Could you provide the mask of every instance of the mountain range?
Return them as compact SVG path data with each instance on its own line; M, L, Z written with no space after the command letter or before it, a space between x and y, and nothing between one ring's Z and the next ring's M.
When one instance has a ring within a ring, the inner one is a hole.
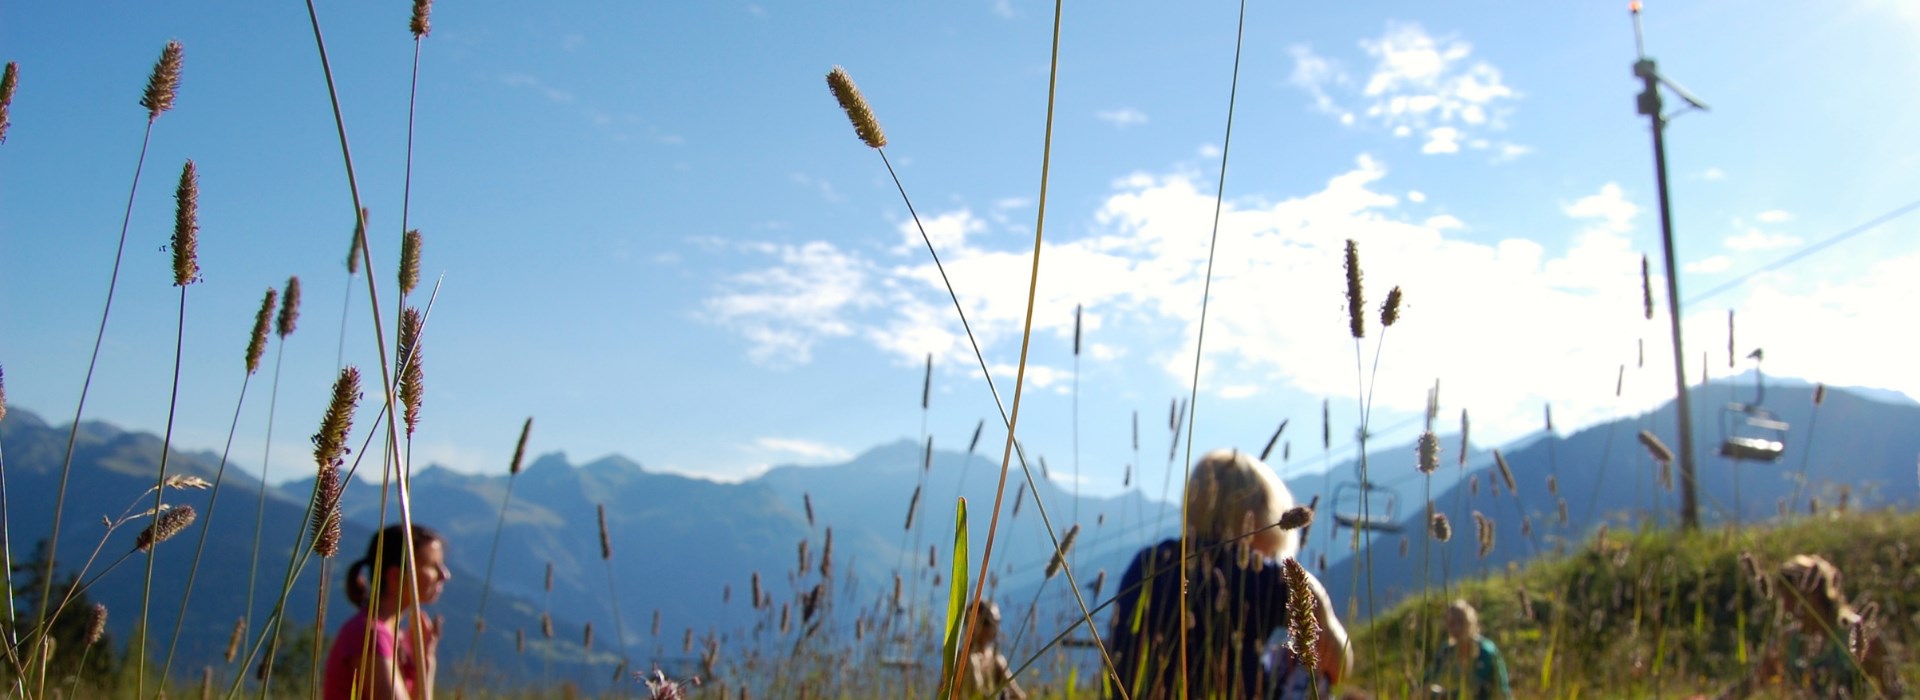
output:
M833 624L885 616L897 572L903 608L926 619L939 616L957 499L968 501L974 561L985 541L1000 465L976 453L930 449L922 439L879 445L839 465L778 467L742 483L722 483L653 471L618 455L577 464L560 452L537 457L518 474L465 474L429 465L413 475L413 518L443 533L454 577L436 608L448 621L442 668L478 669L469 681L541 684L560 677L598 688L625 655L638 670L655 664L685 676L710 644L727 658L756 641L781 605L797 607L830 576L839 601ZM1673 522L1677 499L1656 485L1657 468L1635 437L1644 429L1675 446L1672 406L1565 434L1541 432L1500 448L1517 487L1507 490L1490 451L1470 447L1463 467L1450 455L1429 481L1417 472L1412 444L1369 445L1375 509L1391 494L1397 534L1376 531L1357 540L1331 516L1357 514L1357 501L1335 498L1328 486L1355 485L1351 463L1288 483L1300 500L1321 499L1303 560L1317 564L1330 591L1363 617L1418 588L1423 567L1436 585L1443 567L1423 565L1427 495L1453 521L1455 536L1432 554L1452 576L1503 568L1583 536L1601 523ZM1845 488L1850 507L1913 507L1920 405L1890 392L1828 389L1816 408L1811 384L1775 380L1766 401L1790 428L1779 463L1733 463L1713 455L1726 401L1750 399L1751 386L1728 381L1694 388L1702 513L1712 523L1775 518L1783 498L1801 512L1810 493L1833 508ZM1039 505L1059 537L1079 523L1070 569L1085 590L1104 574L1110 587L1137 548L1175 534L1178 506L1146 495L1164 477L1136 475L1131 488L1119 496L1074 495L1034 460L1037 500L1015 464L995 540L989 593L1003 602L1010 635L1028 636L1026 619L1045 622L1013 651L1024 654L1078 615L1063 583L1045 575L1052 553ZM202 522L158 548L150 629L171 633L194 545L214 505L213 524L173 673L221 664L228 634L245 609L259 483L230 465L218 490L167 492L167 500L200 508ZM81 425L57 557L63 570L73 570L101 539L100 516L120 513L153 484L160 439L89 421ZM13 548L19 552L47 536L67 431L16 407L0 423ZM265 488L265 539L252 610L263 618L283 575L312 485L310 479ZM329 630L351 612L336 580L382 518L379 484L363 472L346 487L344 558L330 568ZM138 616L144 559L134 555L90 590L112 610L112 630L124 640ZM291 618L312 624L319 573L310 563L289 597ZM168 471L214 479L217 453L174 451ZM1495 546L1481 558L1473 524L1475 511L1490 520ZM114 532L104 545L109 558L131 547L138 523ZM484 629L475 644L475 619L489 568L492 572ZM1370 582L1350 560L1359 543L1370 562ZM603 507L612 557L603 560L598 513ZM551 615L555 638L540 635L542 613ZM582 642L588 622L597 632L591 654ZM396 520L397 499L387 499L386 521ZM755 578L766 609L752 605ZM1441 438L1451 454L1458 437ZM821 567L831 549L831 574Z

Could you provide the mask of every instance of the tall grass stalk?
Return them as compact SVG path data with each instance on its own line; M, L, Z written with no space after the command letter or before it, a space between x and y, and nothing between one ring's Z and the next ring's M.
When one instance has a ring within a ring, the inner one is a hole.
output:
M1186 484L1191 475L1194 424L1197 417L1197 402L1209 307L1212 275L1217 251L1219 225L1224 202L1224 188L1231 149L1233 121L1237 102L1237 89L1244 37L1246 1L1241 0L1238 8L1235 46L1221 157L1215 195L1215 206L1209 239L1208 253L1196 339L1194 365L1187 404L1187 453L1182 461L1183 471L1182 485ZM1188 634L1179 634L1178 675L1181 697L1186 698L1188 684ZM1182 565L1181 602L1178 607L1180 616L1180 629L1185 630L1190 622L1190 612L1185 602L1189 587L1189 570ZM1183 561L1189 547L1189 534L1186 526L1190 498L1181 497L1180 554Z
M185 626L191 598L198 571L212 527L219 493L252 376L257 372L262 357L278 300L278 291L270 287L266 292L250 334L245 358L244 373L226 443L212 483L192 561L183 590L177 618L161 668L162 684L170 675L171 667L181 632Z
M11 514L7 488L4 441L0 439L0 563L9 574L1 582L7 603L5 613L5 655L15 672L16 684L15 689L24 693L24 688L18 681L23 675L17 652L18 641L17 624L15 617L15 594L11 574L14 570L11 554L10 519ZM4 423L6 411L4 368L0 366L0 423ZM6 76L10 86L14 71L13 64L8 64ZM5 126L0 119L0 129ZM5 96L11 98L10 92Z
M70 428L54 501L52 526L49 530L47 552L57 552L67 489L84 408L110 316L131 217L154 125L158 117L173 106L178 87L184 51L179 41L171 41L164 47L151 75L140 103L149 113L126 204L100 321ZM46 601L51 597L54 578L54 557L49 555L38 600ZM42 605L34 623L36 630L48 624L45 614L48 606Z
M466 656L465 669L470 673L473 667L478 644L483 632L486 608L491 592L491 584L500 541L511 500L514 485L521 470L533 420L530 416L524 423L509 465L509 476L489 553L486 570L484 575L480 601L475 614L475 631ZM464 691L466 679L463 677L455 693ZM549 563L547 590L551 592L551 572Z
M176 322L176 344L168 413L156 479L154 507L158 519L171 449L171 441L177 410L184 341L184 327L188 287L198 280L197 249L197 204L198 194L197 171L193 160L188 160L183 167L176 193L176 218L174 235L171 244L175 286L179 288L179 304ZM157 555L156 549L148 552L139 623L141 629L146 630L151 604L152 581ZM136 667L136 697L144 694L148 634L141 634L132 656ZM164 678L159 681L164 686Z
M1019 456L1024 476L1030 486L1035 481L1024 451L1015 439L1014 418L1002 401L983 354L948 275L904 187L884 151L885 137L865 100L843 70L836 68L828 77L828 82L863 142L878 152L904 202L935 264L966 334L991 395L1008 430L1007 450ZM1043 157L1042 188L1039 219L1044 221L1046 163L1050 157L1051 129L1053 105L1053 86L1057 84L1058 33L1061 9L1057 1L1055 11L1053 58L1049 87L1048 146ZM1111 673L1112 665L1104 646L1100 644L1097 630L1069 567L1066 572L1085 621L1094 632L1096 644L1101 648L1103 663ZM1042 503L1036 498L1043 525L1057 551L1059 540ZM1000 485L997 490L994 516L996 522L1004 491L1007 458L1003 456ZM1023 349L1018 381L1024 378L1025 347L1030 336L1031 314L1029 309L1026 330L1023 334ZM1037 270L1041 229L1036 227L1036 253L1034 265Z
M289 278L282 296L280 310L275 321L275 333L280 341L276 346L276 359L271 387L261 469L260 484L256 509L256 522L249 569L245 609L243 615L242 630L249 630L253 628L254 598L259 563L260 545L264 535L264 508L267 497L270 468L270 459L277 406L277 396L287 339L297 327L301 294L298 276Z

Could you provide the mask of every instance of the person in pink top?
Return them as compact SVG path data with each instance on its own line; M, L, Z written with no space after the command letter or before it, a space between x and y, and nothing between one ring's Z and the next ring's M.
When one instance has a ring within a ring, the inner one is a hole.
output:
M417 613L418 606L437 601L451 575L444 562L442 538L431 529L417 525L408 528L393 524L374 535L364 556L350 565L345 573L346 595L359 610L337 632L325 665L322 697L326 700L432 700L441 621ZM413 561L407 564L407 539L412 543ZM400 629L407 612L415 612L405 630Z

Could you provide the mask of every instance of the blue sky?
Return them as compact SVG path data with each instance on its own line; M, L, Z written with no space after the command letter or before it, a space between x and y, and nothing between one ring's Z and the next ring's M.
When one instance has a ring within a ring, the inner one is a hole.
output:
M426 338L427 403L414 457L466 470L504 470L521 419L536 417L532 448L586 459L618 451L650 467L721 479L745 478L773 464L824 462L920 433L923 358L936 358L929 429L938 446L960 449L993 405L947 299L880 159L856 139L822 79L837 64L854 76L889 134L891 159L940 250L1009 399L1034 239L1052 6L1003 0L953 3L441 3L423 47L409 225L425 232L427 278L445 277ZM1371 304L1400 284L1409 307L1381 345L1374 425L1403 441L1437 378L1448 426L1469 409L1476 438L1498 442L1535 430L1549 401L1562 430L1649 408L1672 394L1665 317L1640 318L1639 254L1660 262L1648 124L1634 113L1633 37L1624 2L1536 3L1267 3L1249 7L1197 410L1195 443L1257 450L1281 418L1293 418L1291 471L1317 468L1320 400L1333 400L1335 435L1350 436L1357 419L1354 344L1346 333L1338 252L1347 237L1359 240ZM201 450L222 445L239 388L246 334L262 291L297 273L306 287L300 327L287 345L272 458L274 478L306 474L349 299L345 362L375 364L364 282L345 275L353 211L311 33L299 2L94 7L24 2L0 8L0 58L20 62L22 79L0 155L0 353L10 405L69 420L86 366L145 114L135 102L162 44L177 37L187 49L179 106L157 121L88 416L158 433L165 423L176 295L167 269L173 182L187 157L201 170L201 284L190 287L178 444ZM1130 414L1139 411L1145 475L1166 469L1168 402L1188 392L1233 61L1234 5L1124 2L1066 7L1045 233L1021 437L1065 481L1077 460L1086 489L1114 493L1131 461ZM1668 133L1683 300L1920 198L1918 10L1891 0L1757 6L1724 1L1648 3L1647 50L1714 109L1677 118ZM1903 218L1685 308L1690 354L1727 375L1725 312L1738 311L1740 348L1766 347L1769 372L1920 393L1920 372L1907 356L1909 300L1920 295L1920 218ZM389 320L399 244L411 41L404 1L322 6ZM262 460L269 374L261 376L242 415L235 457L251 467ZM1071 356L1074 306L1085 306L1084 354ZM981 451L996 455L1005 431L989 427Z

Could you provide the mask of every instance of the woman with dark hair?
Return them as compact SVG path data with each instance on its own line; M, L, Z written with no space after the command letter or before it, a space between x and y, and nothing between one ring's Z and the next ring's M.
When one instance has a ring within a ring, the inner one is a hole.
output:
M416 613L419 605L437 601L451 575L444 562L443 538L431 529L416 524L410 528L393 524L374 534L363 557L349 565L345 575L346 597L359 609L337 632L325 666L322 697L328 700L431 700L433 693L441 622ZM416 612L406 630L400 630L402 617L409 612ZM407 561L410 540L412 560Z
M1294 504L1292 494L1264 463L1238 450L1214 450L1195 464L1186 487L1185 530L1189 541L1187 560L1180 562L1180 540L1169 539L1139 551L1122 577L1107 645L1127 696L1136 700L1176 697L1246 699L1270 697L1289 670L1271 668L1262 660L1269 639L1288 626L1287 606L1292 588L1283 574L1281 562L1298 554L1299 532L1274 527ZM1303 675L1306 684L1328 690L1340 680L1352 663L1345 630L1333 612L1326 591L1310 573L1298 569L1311 600L1317 663ZM1182 629L1186 638L1184 675L1180 669ZM1115 686L1109 685L1108 697L1121 697Z

